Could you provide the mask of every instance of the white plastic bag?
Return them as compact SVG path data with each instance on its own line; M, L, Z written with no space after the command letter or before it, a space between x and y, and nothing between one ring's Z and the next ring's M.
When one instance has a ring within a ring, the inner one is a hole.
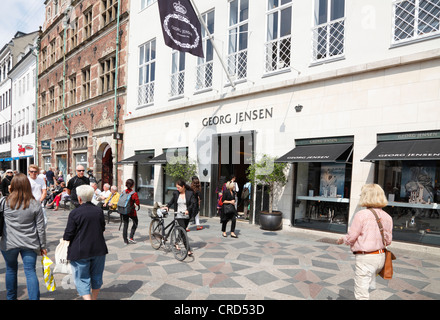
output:
M55 264L56 264L53 272L55 273L59 273L70 274L72 273L70 262L67 258L67 253L68 247L70 242L62 239L60 239L60 242L55 251Z

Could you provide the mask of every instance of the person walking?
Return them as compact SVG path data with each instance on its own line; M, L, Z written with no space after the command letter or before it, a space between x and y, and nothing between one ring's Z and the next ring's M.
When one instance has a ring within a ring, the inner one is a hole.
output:
M55 175L53 171L52 172L52 168L49 168L47 172L46 171L47 187L51 187L49 186L54 185L54 177Z
M178 224L182 227L186 230L186 229L191 218L194 217L196 208L196 199L194 193L184 180L179 179L176 184L177 191L174 191L172 199L169 202L164 208L167 212L171 206L175 213L181 213L189 217L184 219L178 219ZM190 248L187 255L192 256L192 252ZM188 242L188 247L190 247Z
M236 218L237 212L235 208L236 203L235 194L235 184L232 180L226 183L226 190L227 191L223 192L222 199L223 204L222 206L221 213L222 233L223 237L227 237L226 230L227 222L231 220L231 229L230 234L234 239L239 237L235 234Z
M103 282L103 275L105 264L105 259L108 252L104 236L105 226L104 214L101 208L95 206L91 202L94 192L93 188L89 185L81 185L76 188L76 193L79 204L79 206L70 212L64 233L63 239L70 242L68 249L67 258L70 262L72 268L74 280L78 293L85 300L96 300Z
M9 169L7 169L5 175L5 176L1 182L1 185L0 190L3 196L5 197L9 195L9 190L8 188L10 184L13 177L14 177L13 170Z
M130 199L132 211L125 215L122 215L123 223L123 240L126 245L130 243L134 244L136 242L134 239L134 235L138 225L138 219L136 210L135 205L137 205L137 210L140 210L140 203L138 195L133 189L134 185L134 179L127 179L125 186L126 186L126 190L124 192L128 194L132 193ZM133 224L131 229L129 238L127 238L129 221L131 218Z
M28 177L31 187L32 193L35 199L41 203L42 205L47 195L47 190L46 181L38 175L39 168L37 165L33 164L32 163L29 167L28 171L29 175ZM47 226L47 217L46 212L44 206L43 208L44 221Z
M70 204L71 202L71 209L73 209L80 206L78 205L80 205L77 198L76 189L78 186L86 184L86 185L90 185L90 179L84 176L85 170L83 166L79 164L76 168L76 172L77 172L76 176L72 177L69 181L67 185L67 188L71 199Z
M11 181L9 197L3 199L0 203L3 210L3 202L4 200L4 220L3 235L0 242L0 248L6 264L5 282L8 300L17 300L17 287L18 255L21 255L26 279L29 300L40 300L39 282L36 272L36 262L38 254L47 255L46 244L46 235L43 211L40 202L35 199L33 195L30 182L25 174L18 173Z
M199 214L201 201L201 190L200 181L198 177L194 176L193 178L192 176L191 190L193 191L195 198L196 207L195 208L195 214L194 218L196 226L196 230L202 230L203 228L200 224ZM189 231L188 227L186 231Z
M369 288L375 289L376 282L375 278L384 266L385 258L384 248L392 243L392 235L393 223L392 219L382 208L388 204L384 191L378 184L367 184L362 187L360 198L359 205L367 208L357 212L352 221L347 235L342 237L337 240L337 244L345 244L350 246L352 251L355 255L355 263L354 292L356 300L369 300ZM381 221L383 228L385 243L383 243L382 236L375 216L371 210L375 212Z

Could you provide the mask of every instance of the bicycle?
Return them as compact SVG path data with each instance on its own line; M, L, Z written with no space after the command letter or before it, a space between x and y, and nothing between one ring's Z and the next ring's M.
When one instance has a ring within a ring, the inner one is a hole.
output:
M174 214L174 219L165 227L164 218L168 216L168 211L159 209L158 208L155 215L154 211L150 211L150 216L152 219L149 228L149 233L151 245L157 251L163 244L169 250L171 249L176 259L182 262L187 257L189 249L188 237L184 228L180 226L176 218L177 213ZM170 243L166 243L170 237ZM167 233L165 231L169 229Z

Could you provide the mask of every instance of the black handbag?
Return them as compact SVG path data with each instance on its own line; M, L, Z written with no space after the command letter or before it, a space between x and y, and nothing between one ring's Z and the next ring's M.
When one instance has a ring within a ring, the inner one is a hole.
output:
M230 216L236 213L235 206L232 204L223 204L223 206L224 214Z

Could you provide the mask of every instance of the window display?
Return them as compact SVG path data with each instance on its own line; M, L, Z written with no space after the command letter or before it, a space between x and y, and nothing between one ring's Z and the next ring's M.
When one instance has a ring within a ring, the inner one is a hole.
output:
M440 239L440 195L440 161L426 160L420 160L406 161L402 160L400 161L379 161L377 167L377 181L384 189L389 201L388 206L383 209L392 216L394 225L393 236L394 240L399 240L419 243L440 245Z
M294 222L295 226L343 233L347 231L348 216L349 210L349 200L351 181L351 163L329 163L312 162L308 163L297 163L297 174L296 190L297 206L295 207Z
M146 163L148 158L149 159L153 158L154 154L154 150L150 150L146 151L137 151L136 155L142 154L144 161L139 161L137 166L136 175L136 180L137 190L140 202L141 203L147 205L153 205L154 201L154 165Z

